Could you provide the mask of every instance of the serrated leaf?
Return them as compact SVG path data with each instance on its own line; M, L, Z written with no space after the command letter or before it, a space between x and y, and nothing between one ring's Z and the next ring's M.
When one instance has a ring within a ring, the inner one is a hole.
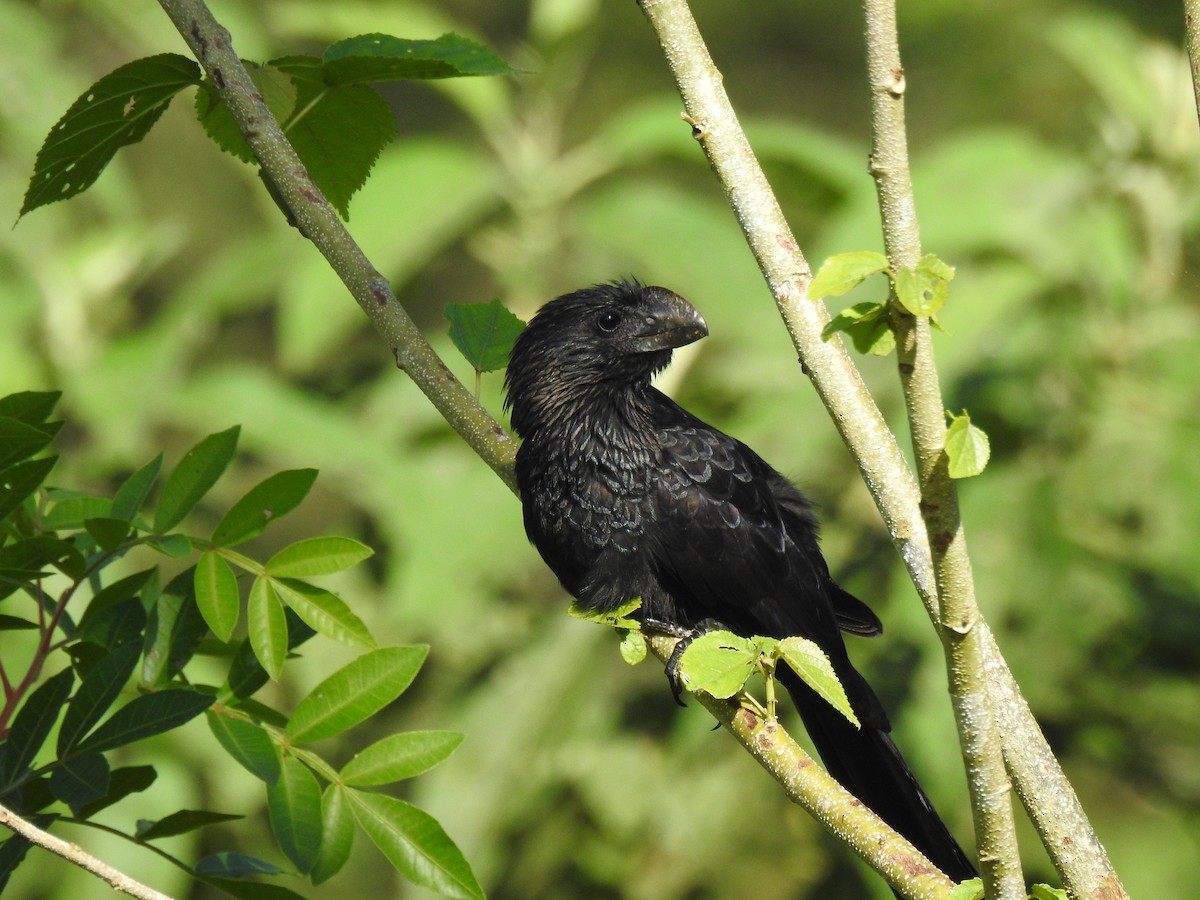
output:
M269 580L259 576L253 583L249 595L247 619L250 643L256 656L272 680L278 680L286 659L288 638L284 609Z
M221 149L248 163L256 162L253 153L229 111L210 81L206 77L202 89L196 93L195 113L206 133ZM296 108L298 92L289 74L269 64L261 65L243 60L244 67L259 94L276 120L283 122L287 120Z
M292 544L273 555L265 565L266 572L273 578L292 577L311 577L329 574L344 570L371 556L374 551L360 542L346 537L330 536L302 540Z
M211 488L232 460L240 431L240 426L235 426L227 430L208 436L187 452L167 478L162 490L154 516L154 532L161 534L176 526Z
M275 784L267 787L268 814L273 833L280 847L300 872L307 873L315 862L321 848L322 828L321 792L315 777L308 767L292 757L284 757L280 775Z
M443 314L450 324L449 334L454 344L474 369L480 372L489 372L506 367L514 343L525 328L526 323L503 306L498 298L488 303L445 304Z
M103 752L179 727L206 710L213 702L213 697L188 689L172 689L136 697L116 712L76 749L80 752Z
M630 665L635 665L643 661L647 655L647 645L645 637L640 630L628 629L619 629L623 632L619 649L620 654L625 662Z
M428 647L424 645L382 648L367 653L354 660L317 685L297 706L288 722L286 733L291 742L297 744L311 742L343 732L369 717L396 699L412 682L428 654Z
M342 769L340 774L347 785L366 786L387 784L420 775L442 762L460 745L464 737L461 733L448 731L413 731L391 735L369 746L354 756Z
M143 791L150 787L157 778L157 772L152 766L144 765L118 768L111 771L106 794L102 798L84 805L78 813L79 817L85 819L125 798L131 794Z
M799 677L820 696L846 717L857 728L861 726L828 657L815 642L801 637L789 637L779 642L780 656Z
M895 337L889 325L885 303L867 301L844 309L829 322L822 331L822 338L827 340L836 332L844 332L850 337L857 351L864 354L887 355L895 348Z
M915 316L934 316L944 304L949 292L949 284L954 274L954 269L944 263L932 253L921 258L915 268L902 267L894 273L893 282L897 298L901 305Z
M37 155L34 170L19 215L23 215L42 205L77 195L92 185L120 147L139 142L162 114L176 93L187 86L199 83L199 70L195 62L178 54L160 54L124 65L99 80L80 96L50 131Z
M53 434L41 427L34 426L12 417L0 415L0 470L27 459L46 447L53 438Z
M0 472L0 520L5 519L42 485L46 477L58 460L57 455L43 458L28 460L12 465Z
M227 715L221 715L210 710L206 714L210 729L227 752L250 773L268 785L274 784L279 778L281 759L279 749L269 735L260 727L252 723Z
M634 597L624 602L613 610L605 611L589 610L574 600L568 609L568 614L573 617L605 625L633 630L641 627L640 622L630 617L633 612L640 608L642 602L640 597Z
M13 721L4 745L6 751L0 757L0 793L22 774L27 767L31 765L46 740L70 694L74 681L73 671L68 668L47 680L28 696Z
M94 539L99 547L106 552L111 552L121 545L129 535L131 527L129 522L118 518L104 517L85 518L82 525Z
M223 642L229 640L236 625L240 614L240 598L236 576L227 561L214 551L206 551L199 557L195 571L195 593L197 605L204 620L217 638Z
M321 849L309 874L314 885L323 883L343 868L352 850L355 831L353 815L344 789L336 784L329 784L322 798L322 834Z
M33 426L41 425L49 417L61 396L62 391L24 391L10 394L0 398L0 416L12 418Z
M84 678L68 706L57 739L57 751L60 757L69 756L71 752L114 703L131 677L140 655L140 648L136 642L130 641L115 648L92 668Z
M883 254L872 251L853 251L835 255L825 260L809 285L808 297L813 300L818 300L826 297L843 295L870 276L885 271L888 267L888 260Z
M483 900L484 894L465 858L437 821L420 809L390 796L353 790L347 792L355 818L359 825L393 865L413 883L436 891L446 896L471 900Z
M330 84L366 83L402 79L436 79L453 77L510 74L516 72L504 60L486 47L456 34L448 33L435 40L410 40L383 34L367 34L340 41L330 46L322 56L324 76Z
M269 523L294 509L309 492L318 474L316 469L301 469L279 472L269 477L253 488L229 510L214 529L211 539L214 545L230 547L261 534Z
M184 834L202 827L212 824L246 818L242 815L218 813L213 811L183 809L155 821L139 820L135 835L138 841L146 841Z
M141 679L144 687L162 688L182 669L195 653L208 630L194 597L194 572L189 569L174 578L151 606L147 615L147 646L144 657Z
M340 643L372 649L378 645L364 623L353 612L345 602L332 593L301 581L286 578L273 580L272 584L277 596L305 622L318 632Z
M978 475L984 470L990 457L990 442L985 432L972 423L965 410L961 416L951 416L945 440L945 449L948 459L948 474L955 479Z
M203 857L192 868L197 875L234 879L256 874L277 875L283 870L271 863L243 854L228 852L222 852ZM264 886L256 884L252 887L259 888Z
M71 807L72 811L79 811L85 805L104 797L108 791L110 774L109 764L101 753L94 752L80 755L60 762L54 769L50 778L49 787L55 798Z
M702 691L718 698L727 698L741 690L749 676L754 672L758 658L753 642L725 630L714 630L700 635L691 641L680 656L678 669L682 682L689 690Z
M160 473L164 458L161 452L156 457L131 474L116 492L112 502L111 516L131 522L139 511Z

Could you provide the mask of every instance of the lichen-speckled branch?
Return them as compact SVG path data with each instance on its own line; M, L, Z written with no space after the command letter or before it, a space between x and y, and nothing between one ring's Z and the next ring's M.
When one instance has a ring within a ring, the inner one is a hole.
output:
M369 261L310 177L233 50L229 33L218 23L202 0L159 0L161 4L210 79L302 234L313 241L392 350L398 365L403 368L445 418L490 467L514 490L513 461L516 444L507 432L450 372L397 300L388 283Z

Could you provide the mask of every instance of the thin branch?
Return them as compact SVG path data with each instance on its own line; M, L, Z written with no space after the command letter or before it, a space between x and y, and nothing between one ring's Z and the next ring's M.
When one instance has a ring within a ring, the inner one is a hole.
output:
M202 0L159 0L163 8L203 68L301 232L317 246L393 352L398 366L404 370L476 453L515 491L512 467L516 442L449 371L397 300L385 277L375 269L310 177L233 50L229 33L216 21Z
M688 694L710 712L783 787L789 799L801 806L885 878L891 887L910 900L946 900L955 885L905 839L898 834L819 766L777 721L766 720L732 700L717 699L703 693ZM664 664L669 659L678 639L659 635L645 634L650 648Z
M138 882L87 853L76 845L52 835L29 822L0 804L0 823L9 828L29 841L73 863L103 879L115 890L145 900L171 900L168 896Z
M897 342L897 362L907 410L922 500L920 509L928 532L940 613L937 623L946 656L950 688L970 791L981 873L986 895L997 900L1022 900L1026 896L1011 800L1011 787L1004 763L997 721L990 706L984 674L980 620L955 484L948 474L944 445L946 430L943 401L932 350L928 318L914 316L893 303L892 320ZM871 93L872 151L869 165L878 193L886 255L893 270L915 267L921 255L920 235L908 158L904 108L905 76L900 60L894 0L864 0L867 69Z
M1195 94L1198 120L1200 117L1200 0L1184 0L1185 22L1185 27L1187 46L1194 93Z

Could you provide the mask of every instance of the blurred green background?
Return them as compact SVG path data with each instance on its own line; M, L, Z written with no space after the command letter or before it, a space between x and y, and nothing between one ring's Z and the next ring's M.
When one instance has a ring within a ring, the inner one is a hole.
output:
M213 148L181 96L144 144L124 151L84 197L34 212L0 242L0 391L62 388L59 484L105 489L163 448L171 462L200 436L242 422L241 458L213 495L225 507L265 474L286 467L319 466L317 489L269 540L337 532L361 536L379 555L336 586L384 643L431 643L426 670L380 725L462 729L468 738L452 759L403 793L443 821L493 898L888 897L887 890L834 844L695 706L677 710L656 665L624 666L608 631L567 618L565 596L524 540L517 501L440 420L392 360L314 250L283 222L251 170ZM992 465L961 489L980 603L1133 897L1188 897L1200 859L1200 502L1200 326L1196 235L1200 222L1200 146L1177 3L1025 1L994 5L911 0L900 9L911 146L925 247L959 268L936 347L947 400L991 433ZM869 498L806 381L720 191L678 115L680 104L652 34L633 3L551 0L504 4L224 0L213 5L243 57L262 61L370 31L427 39L452 29L485 42L528 73L516 78L388 86L400 133L351 207L350 228L461 378L473 377L446 340L442 304L500 298L523 317L560 292L628 273L679 290L703 311L713 333L666 376L683 402L796 477L822 507L830 567L886 621L885 638L852 649L894 714L895 736L953 828L969 842L969 817L939 650ZM732 98L813 265L834 252L880 248L869 149L860 8L837 0L700 3L694 7ZM41 140L66 107L98 77L139 55L187 51L156 3L125 0L0 2L0 205L14 219ZM107 810L104 821L124 829L183 807L250 812L249 820L167 842L184 859L231 848L283 862L267 838L261 788L197 723L161 744L159 784ZM61 830L111 863L176 896L206 896L151 854L90 831ZM417 896L360 836L350 868L312 896ZM9 887L16 898L99 896L98 882L35 850ZM284 707L332 669L343 650L314 641L276 698ZM891 358L861 363L891 422L904 429ZM1034 835L1022 832L1031 879L1054 880ZM340 762L375 736L354 731L328 754ZM484 376L483 401L500 414L500 377ZM867 283L849 302L879 297L880 285Z

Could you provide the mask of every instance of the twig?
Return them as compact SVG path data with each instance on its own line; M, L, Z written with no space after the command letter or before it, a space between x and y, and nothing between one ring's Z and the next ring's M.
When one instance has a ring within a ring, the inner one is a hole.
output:
M1200 0L1184 0L1185 26L1187 46L1193 86L1196 102L1198 119L1200 119Z
M987 897L997 900L1022 900L1026 896L1011 800L1011 788L1003 759L997 722L989 701L983 670L982 632L955 484L948 474L944 446L946 430L943 400L934 360L928 318L914 316L893 303L892 321L897 343L897 360L910 427L922 500L920 507L928 535L940 613L937 622L945 653L962 754L967 769L981 873ZM864 0L867 69L871 92L872 147L870 169L877 187L886 255L893 270L916 266L921 254L920 235L908 159L904 106L905 76L900 60L894 0Z
M169 896L142 884L87 853L76 845L52 835L29 822L0 804L0 822L29 841L77 865L101 878L117 891L146 900L170 900Z

